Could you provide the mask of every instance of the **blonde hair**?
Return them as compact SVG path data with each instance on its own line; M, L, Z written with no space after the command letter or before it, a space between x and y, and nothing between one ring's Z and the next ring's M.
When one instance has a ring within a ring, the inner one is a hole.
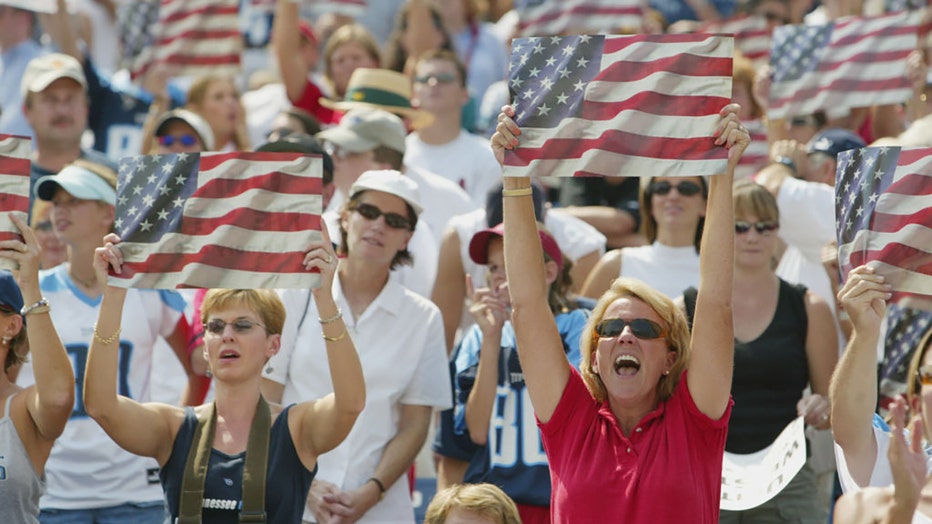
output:
M234 145L237 150L244 151L252 150L247 136L245 132L245 111L240 98L240 92L233 77L219 74L208 74L197 77L192 83L187 94L186 108L203 117L202 108L210 86L218 82L227 82L233 89L237 98L237 102L240 106L240 112L242 116L237 124L232 137ZM226 144L220 143L221 137L216 136L216 132L212 129L215 141L215 147L219 150Z
M521 520L515 503L497 486L487 483L461 484L452 486L437 493L427 508L425 517L424 524L443 524L454 509L462 509L476 513L499 524L521 524Z
M932 344L932 324L926 330L920 341L910 362L907 377L907 397L909 405L912 406L914 401L919 397L920 391L922 386L919 379L918 372L925 355Z
M265 289L211 289L205 294L201 310L201 322L205 324L214 311L230 309L239 306L245 307L256 313L261 319L268 334L281 334L286 316L286 312L282 302L279 297L273 290Z
M603 320L606 311L611 304L622 298L636 299L646 304L658 314L666 331L667 349L675 353L675 359L668 375L662 375L657 385L660 401L668 399L673 393L688 364L690 349L690 335L687 321L683 313L670 298L641 281L633 278L619 277L613 281L612 285L599 299L591 314L580 340L581 358L579 368L583 379L592 396L600 402L607 398L607 391L601 377L592 369L592 357L598 345L599 337L595 330L596 325Z

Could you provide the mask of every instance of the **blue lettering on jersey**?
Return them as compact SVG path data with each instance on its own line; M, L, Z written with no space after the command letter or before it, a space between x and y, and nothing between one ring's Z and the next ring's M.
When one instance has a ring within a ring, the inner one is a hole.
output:
M83 418L88 416L85 407L83 396L83 388L86 369L86 364L89 347L85 344L67 344L65 348L72 361L72 365L75 373L75 405L70 418ZM119 348L118 375L117 381L118 394L133 399L129 385L129 369L133 347L132 343L126 340L121 340Z
M1 463L0 465L0 481L3 481L7 479L6 468ZM5 458L2 456L0 456L0 460L2 460Z

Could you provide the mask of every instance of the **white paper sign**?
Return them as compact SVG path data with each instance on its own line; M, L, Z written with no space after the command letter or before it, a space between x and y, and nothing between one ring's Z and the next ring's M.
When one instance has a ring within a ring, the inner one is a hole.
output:
M723 460L721 497L720 506L721 510L740 511L756 507L771 499L784 488L796 475L806 462L806 446L803 417L799 417L787 425L771 446L751 454L736 454L725 452Z

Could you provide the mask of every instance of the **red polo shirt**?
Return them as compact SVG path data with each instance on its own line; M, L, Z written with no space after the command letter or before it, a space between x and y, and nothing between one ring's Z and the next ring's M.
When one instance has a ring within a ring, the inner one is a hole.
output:
M538 421L550 465L552 486L551 515L553 523L623 522L627 524L683 523L718 524L722 461L732 400L720 420L713 420L698 410L689 392L684 374L671 397L642 419L629 437L624 436L606 401L599 404L593 399L578 372L574 368L553 417L544 425Z

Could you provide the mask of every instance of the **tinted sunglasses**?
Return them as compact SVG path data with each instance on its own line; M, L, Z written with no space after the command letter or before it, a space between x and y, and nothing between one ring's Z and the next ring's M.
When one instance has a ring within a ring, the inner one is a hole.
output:
M735 221L735 230L737 234L746 234L752 227L756 230L758 234L766 235L779 228L779 223L775 221L765 221L753 223L746 221Z
M791 23L791 20L788 18L775 13L770 12L766 12L761 14L767 21L772 22L778 22L784 25L787 25Z
M53 225L51 221L47 220L41 221L36 223L32 226L35 231L49 232L53 230Z
M373 205L359 202L353 210L368 220L377 220L380 216L384 216L386 224L390 227L396 229L412 230L411 225L407 218L397 213L391 212L385 212Z
M925 365L918 368L916 375L918 380L921 385L928 386L932 386L932 365Z
M682 181L675 185L672 184L668 181L658 181L650 183L650 190L652 194L661 195L665 195L669 194L671 190L675 188L680 195L685 196L692 196L698 194L702 191L702 187L697 183L690 181Z
M595 327L595 331L600 337L607 338L613 338L619 336L623 331L626 326L630 326L632 334L640 339L654 339L661 338L666 336L666 331L657 323L649 319L639 318L629 320L617 318L601 320Z
M197 137L190 134L177 135L179 136L169 135L158 136L159 144L166 147L170 147L179 142L182 146L189 147L195 145L197 142Z
M425 75L415 76L414 80L416 83L427 84L432 78L439 84L450 84L458 81L457 76L452 73L434 73Z
M204 324L205 330L213 334L220 335L224 332L225 328L228 324L232 326L234 331L238 334L242 334L250 332L254 326L258 326L266 330L265 326L259 323L245 319L238 319L229 323L220 319L213 319Z

